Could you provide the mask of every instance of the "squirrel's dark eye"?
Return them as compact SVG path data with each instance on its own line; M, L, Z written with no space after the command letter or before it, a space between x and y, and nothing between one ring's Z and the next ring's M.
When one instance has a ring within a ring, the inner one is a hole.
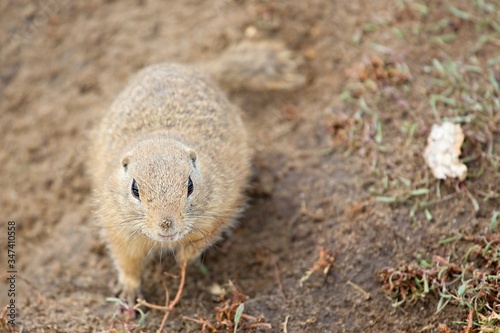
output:
M188 197L193 193L194 187L191 177L189 177L188 180L188 188L187 195Z
M134 178L131 187L131 192L134 197L139 200L140 200L140 198L138 186L135 180Z

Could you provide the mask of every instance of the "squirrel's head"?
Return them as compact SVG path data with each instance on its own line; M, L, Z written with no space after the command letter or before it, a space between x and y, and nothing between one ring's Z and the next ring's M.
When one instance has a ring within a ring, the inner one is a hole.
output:
M130 230L135 234L142 233L155 241L166 242L176 242L181 240L189 233L196 230L196 216L200 214L199 210L205 201L202 186L198 187L202 180L202 176L196 152L177 140L161 138L153 138L138 142L131 150L124 154L121 160L121 170L119 178L121 207L127 211L128 220L121 221L122 225Z

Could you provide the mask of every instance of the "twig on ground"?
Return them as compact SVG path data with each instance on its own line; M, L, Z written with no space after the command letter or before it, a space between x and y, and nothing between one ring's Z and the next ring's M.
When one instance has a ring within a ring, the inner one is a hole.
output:
M370 293L367 292L359 286L351 281L349 281L346 283L350 286L360 294L363 296L364 300L369 300L371 297Z
M186 316L182 316L183 319L191 321L202 325L202 333L206 332L206 329L207 327L211 329L213 333L217 331L217 328L210 322L200 317L198 319Z
M181 265L181 270L180 281L176 296L170 303L169 300L169 295L168 288L164 285L166 293L166 299L165 306L161 306L153 304L147 302L143 299L138 299L138 302L134 308L138 308L140 306L144 306L153 309L164 311L165 313L160 326L157 332L161 332L165 325L168 318L169 314L180 300L183 290L185 282L187 261L185 259ZM166 274L169 276L174 276L170 274Z
M288 333L288 327L287 329L288 321L290 316L288 315L287 315L283 324L282 323L283 327L283 331L284 333Z
M324 276L326 276L331 268L335 260L336 253L331 254L330 251L322 247L320 249L319 258L313 266L313 267L306 272L299 282L300 287L302 287L304 282L308 280L313 273L322 268Z
M286 295L285 295L281 279L277 261L276 256L269 250L268 250L272 263L274 267L275 276L276 282L278 286L280 293L285 300L286 302L287 298Z

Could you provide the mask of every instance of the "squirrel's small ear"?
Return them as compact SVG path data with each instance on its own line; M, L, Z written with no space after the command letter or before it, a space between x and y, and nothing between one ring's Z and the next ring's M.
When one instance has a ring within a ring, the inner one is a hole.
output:
M189 153L189 158L190 158L193 164L193 166L197 167L196 166L197 155L195 151L196 150L190 149L189 148L188 155Z
M127 156L126 156L122 158L121 163L125 171L127 171L128 165L130 162L130 158Z

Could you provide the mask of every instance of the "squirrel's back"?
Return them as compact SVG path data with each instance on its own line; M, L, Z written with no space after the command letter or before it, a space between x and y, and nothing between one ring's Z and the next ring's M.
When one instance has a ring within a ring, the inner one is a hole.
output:
M240 110L234 107L216 85L207 77L186 65L168 63L164 63L147 67L134 76L124 90L117 96L110 109L103 119L101 127L106 129L102 134L107 135L112 149L121 149L133 137L156 130L166 130L188 136L199 136L212 140L214 127L224 125L240 124ZM225 133L217 133L214 140L221 136L226 137Z
M226 151L230 149L232 158L240 157L244 158L248 154L247 139L246 131L241 119L241 111L230 103L214 82L191 66L172 63L163 63L156 65L150 66L142 70L132 78L127 86L116 98L95 134L95 146L102 155L103 160L110 160L109 155L120 154L143 135L152 133L156 131L164 131L199 150L203 151L216 160L224 157ZM112 166L103 170L107 174L112 170Z

